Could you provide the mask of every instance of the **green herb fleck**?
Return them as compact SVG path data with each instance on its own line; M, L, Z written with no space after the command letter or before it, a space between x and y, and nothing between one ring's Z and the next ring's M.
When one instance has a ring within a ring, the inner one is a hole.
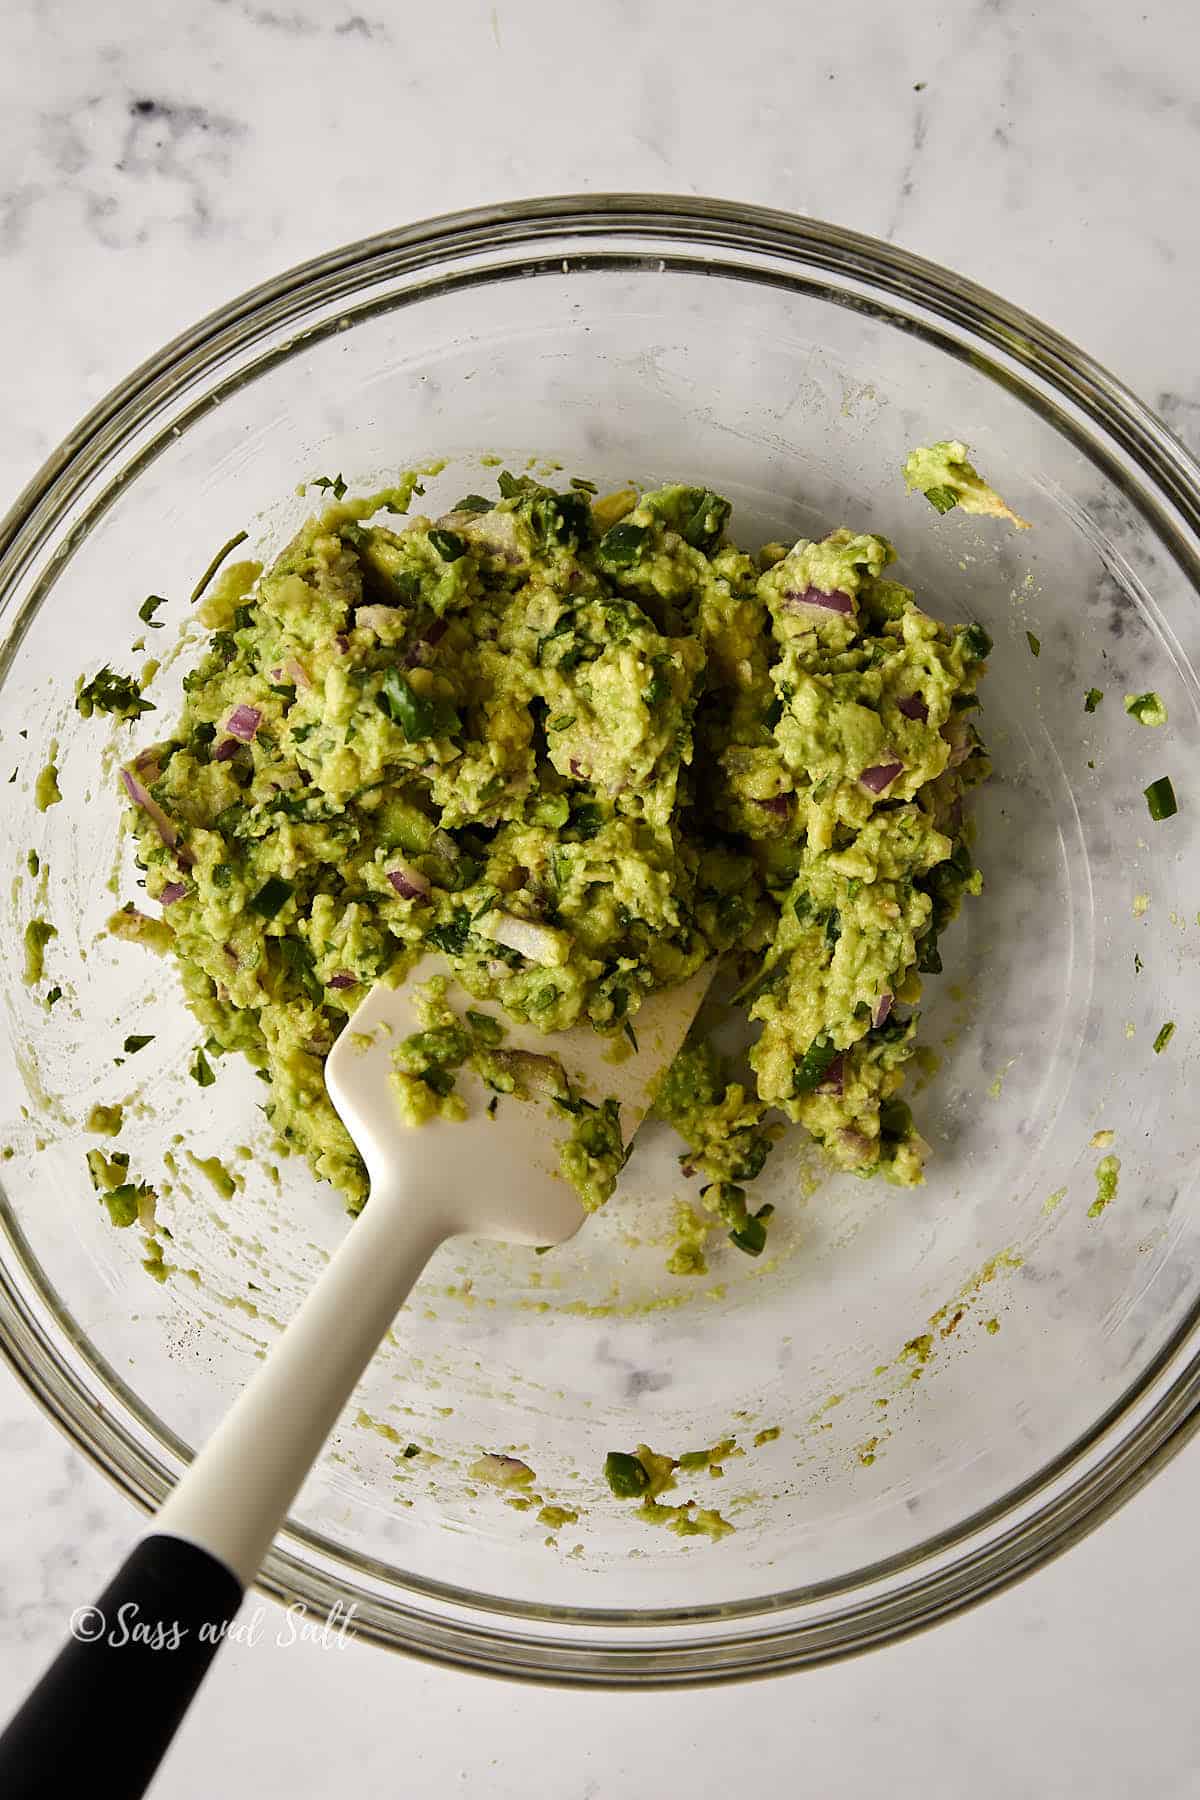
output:
M1155 1054L1161 1054L1167 1047L1175 1031L1175 1025L1174 1021L1168 1021L1161 1026L1153 1041L1153 1047Z
M1154 781L1145 789L1144 793L1151 819L1158 822L1168 819L1178 813L1178 804L1170 778L1163 777Z
M1084 703L1084 709L1086 713L1094 713L1103 699L1103 691L1093 686L1086 692Z
M135 1054L152 1042L154 1034L131 1034L124 1039L123 1049L127 1055Z
M248 533L242 529L232 537L218 550L191 593L190 602L194 604L201 598L213 577L232 550L246 540Z
M202 1048L197 1048L189 1074L202 1089L214 1084L216 1078L211 1066L206 1057Z
M460 727L460 720L456 710L448 702L416 692L397 666L386 669L377 700L379 707L399 728L408 742L413 743L450 735Z
M250 910L265 919L273 919L294 892L293 884L277 876L271 876L249 901Z
M644 1493L650 1484L650 1476L643 1463L633 1454L611 1451L605 1458L604 1473L610 1489L615 1497L623 1499L635 1498Z
M943 486L935 486L924 490L925 497L939 514L945 514L954 509L958 504L958 495L951 488Z
M466 547L464 539L455 532L442 529L431 529L428 535L429 542L444 562L452 563L460 559L465 553Z
M614 568L630 568L639 563L651 536L650 528L626 522L621 522L611 527L600 540L596 554L601 564Z
M631 1046L636 1055L639 1051L639 1046L637 1037L632 1024L627 1018L623 1025L623 1031Z
M322 476L314 479L311 485L316 488L332 493L334 500L339 502L344 496L348 488L340 471L334 478Z
M98 712L113 714L130 724L142 714L156 709L154 705L143 698L139 685L134 677L117 674L106 664L95 676L80 689L75 701L76 710L86 719Z
M1136 695L1125 695L1124 700L1124 710L1141 724L1150 727L1157 727L1166 723L1168 718L1167 709L1158 694L1152 691Z
M157 609L167 604L166 598L152 594L145 599L138 610L139 619L154 629L163 629L163 622L155 620L154 615Z

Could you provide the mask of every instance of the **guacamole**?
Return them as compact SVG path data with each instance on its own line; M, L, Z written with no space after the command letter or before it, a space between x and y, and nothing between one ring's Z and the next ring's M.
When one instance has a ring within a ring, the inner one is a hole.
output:
M1029 529L1029 522L1019 517L980 475L968 459L968 446L957 440L947 440L914 449L907 457L902 471L909 491L921 491L938 513L946 513L957 508L968 514L1006 519L1019 529Z
M469 494L445 516L405 518L418 477L366 499L337 498L302 527L268 571L237 563L212 584L200 613L214 634L186 689L178 725L122 770L154 923L129 908L114 919L121 935L172 949L208 1052L242 1051L270 1084L265 1109L277 1134L360 1209L368 1192L364 1166L324 1091L323 1060L373 981L422 952L440 951L457 988L551 1034L581 1021L612 1035L633 1031L643 997L722 957L757 1036L741 1080L704 1043L689 1043L662 1082L657 1108L684 1136L683 1170L740 1249L760 1253L770 1212L746 1199L785 1118L804 1125L838 1168L915 1184L928 1151L898 1093L913 1046L922 974L940 969L939 935L979 880L968 845L962 796L989 766L970 714L990 643L981 626L939 623L888 572L895 553L886 539L846 530L751 556L727 539L730 504L710 490L681 484L598 499L584 480L560 492L503 471L495 498ZM397 1058L396 1103L411 1121L453 1110L455 1069L495 1048L434 993L426 1026ZM614 1108L566 1097L578 1116L564 1165L589 1205L610 1193L626 1153ZM133 719L140 696L104 669L79 691Z

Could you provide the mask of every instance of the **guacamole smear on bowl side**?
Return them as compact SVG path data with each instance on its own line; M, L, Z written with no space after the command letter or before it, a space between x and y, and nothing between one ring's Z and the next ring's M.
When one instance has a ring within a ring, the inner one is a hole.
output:
M965 894L979 891L962 800L989 767L971 716L990 641L980 625L940 623L888 571L895 553L886 539L845 529L752 557L727 539L730 504L712 490L683 484L595 499L584 481L562 493L503 470L495 498L471 493L443 517L403 517L419 487L414 475L365 500L336 495L264 571L237 564L203 602L212 635L172 731L121 770L154 921L129 908L114 919L123 937L170 945L207 1046L244 1053L269 1083L266 1111L276 1133L360 1209L367 1174L324 1089L323 1060L372 983L429 950L440 951L457 988L548 1034L583 1021L615 1038L633 1033L643 997L724 957L756 1035L749 1080L734 1080L709 1045L690 1041L660 1084L656 1108L684 1137L684 1174L702 1179L701 1202L749 1256L762 1251L770 1212L746 1196L786 1119L803 1124L838 1168L915 1184L928 1151L898 1093L913 1046L922 974L940 970L939 939ZM456 1112L455 1071L470 1060L505 1103L524 1088L494 1019L451 1008L441 987L427 993L425 1026L395 1053L396 1104L410 1121ZM608 1197L626 1153L612 1103L583 1101L564 1087L547 1098L575 1116L562 1167L589 1206ZM128 719L140 699L104 670L88 698Z
M981 477L968 459L968 446L959 440L947 440L914 449L907 457L903 467L904 478L909 491L921 491L939 514L958 508L965 513L1006 519L1019 529L1029 529L1029 521L1020 518Z

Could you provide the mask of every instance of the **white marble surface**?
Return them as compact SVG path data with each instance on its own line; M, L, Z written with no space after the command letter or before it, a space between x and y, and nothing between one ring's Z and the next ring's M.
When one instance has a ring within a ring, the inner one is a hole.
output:
M1054 6L998 0L903 7L853 0L832 8L749 0L708 23L706 6L592 0L583 43L572 47L567 7L539 0L413 8L348 0L172 0L133 13L117 0L1 0L0 275L6 331L0 353L0 494L10 496L83 411L143 355L237 290L336 242L443 209L540 192L634 187L747 198L839 220L954 265L1042 315L1116 369L1200 449L1200 374L1193 313L1200 270L1200 15L1192 0L1062 0ZM847 1665L745 1690L654 1696L541 1694L420 1667L372 1650L233 1645L224 1653L157 1786L164 1796L483 1792L571 1800L654 1787L701 1793L945 1796L1195 1794L1200 1786L1200 1722L1194 1700L1199 1572L1200 1444L1090 1540L1018 1589L922 1639ZM135 1516L4 1376L0 1385L0 1712L6 1712L58 1642L69 1609L91 1597L135 1534Z

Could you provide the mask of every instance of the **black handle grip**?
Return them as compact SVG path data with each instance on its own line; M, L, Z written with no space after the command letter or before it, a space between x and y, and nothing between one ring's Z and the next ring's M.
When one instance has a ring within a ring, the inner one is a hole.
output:
M149 1784L243 1599L243 1588L228 1568L207 1552L179 1538L156 1533L137 1545L93 1607L82 1607L71 1617L71 1638L0 1736L0 1794L7 1800L60 1800L63 1794L95 1785L115 1800L136 1800Z

